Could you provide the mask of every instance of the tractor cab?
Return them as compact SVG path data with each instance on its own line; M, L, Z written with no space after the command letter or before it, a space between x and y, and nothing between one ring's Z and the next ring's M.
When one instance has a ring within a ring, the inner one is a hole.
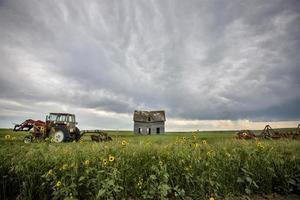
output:
M48 134L48 136L52 136L53 137L60 142L70 140L78 140L80 136L80 134L79 129L75 126L79 123L76 122L75 116L74 114L66 113L48 113L50 114L46 116L46 127Z
M75 115L74 114L64 113L50 113L50 114L46 116L46 123L49 124L47 123L60 124L72 124L76 125L77 123L75 119Z

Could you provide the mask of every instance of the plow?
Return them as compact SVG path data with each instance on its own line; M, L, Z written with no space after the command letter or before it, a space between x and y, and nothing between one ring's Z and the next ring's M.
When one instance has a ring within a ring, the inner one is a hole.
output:
M28 119L20 124L15 124L13 131L25 131L31 133L25 136L23 141L26 143L30 143L36 141L50 139L54 142L59 143L64 142L68 142L79 141L83 136L90 135L92 141L101 142L111 141L112 139L106 132L99 130L81 130L81 132L77 126L76 127L77 123L74 114L66 113L51 113L46 116L46 121Z
M300 139L300 124L298 124L297 128L294 130L289 131L285 130L274 130L270 125L266 125L259 135L255 135L251 130L242 130L237 132L237 134L236 138L239 139L252 139L256 138L273 139L280 139L284 138L289 139Z

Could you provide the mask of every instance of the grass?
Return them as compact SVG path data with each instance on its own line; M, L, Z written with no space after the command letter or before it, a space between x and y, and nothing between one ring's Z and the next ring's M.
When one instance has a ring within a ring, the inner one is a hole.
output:
M212 196L216 199L233 196L259 194L280 193L284 194L300 192L300 142L296 140L251 140L247 141L234 139L235 133L230 131L187 133L175 132L158 135L144 136L138 136L128 131L109 131L109 135L113 136L113 141L106 143L93 143L87 136L81 142L57 144L46 142L27 144L23 144L24 133L15 133L7 129L0 129L0 174L2 178L0 182L0 189L1 199L89 199L127 199L131 198L140 199L185 199L189 197L193 199L208 199ZM5 135L11 135L10 139L5 139Z

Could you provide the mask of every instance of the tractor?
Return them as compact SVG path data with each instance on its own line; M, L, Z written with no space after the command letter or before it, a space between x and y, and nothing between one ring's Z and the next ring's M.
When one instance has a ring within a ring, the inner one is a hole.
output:
M39 120L35 121L31 119L26 120L21 124L16 124L13 131L28 131L32 133L24 138L24 143L30 143L33 139L37 139L37 140L41 139L52 138L56 142L77 141L80 139L80 132L76 125L78 124L75 119L75 115L67 113L50 113L46 118L45 122Z
M78 124L76 121L74 114L66 113L51 113L46 116L46 121L27 119L23 123L19 124L15 124L13 131L28 131L32 134L25 136L24 141L26 143L30 143L35 140L44 140L48 138L52 139L56 143L76 141L80 140L80 138L86 134L92 133L96 133L98 135L91 135L91 140L98 142L107 141L111 141L112 139L108 134L100 130L84 130L80 131L76 125Z

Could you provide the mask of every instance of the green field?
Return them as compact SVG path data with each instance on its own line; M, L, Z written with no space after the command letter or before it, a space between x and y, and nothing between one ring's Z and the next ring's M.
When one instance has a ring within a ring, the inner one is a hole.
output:
M108 131L113 138L113 142L99 143L92 142L88 137L77 143L64 143L58 144L47 142L43 142L28 144L22 142L25 133L15 133L7 129L0 129L0 171L1 175L0 188L1 199L123 199L208 199L212 197L216 199L245 195L277 193L284 194L294 193L299 195L300 189L300 140L238 140L234 138L235 133L230 131L186 133L168 133L159 135L139 136L127 131Z

